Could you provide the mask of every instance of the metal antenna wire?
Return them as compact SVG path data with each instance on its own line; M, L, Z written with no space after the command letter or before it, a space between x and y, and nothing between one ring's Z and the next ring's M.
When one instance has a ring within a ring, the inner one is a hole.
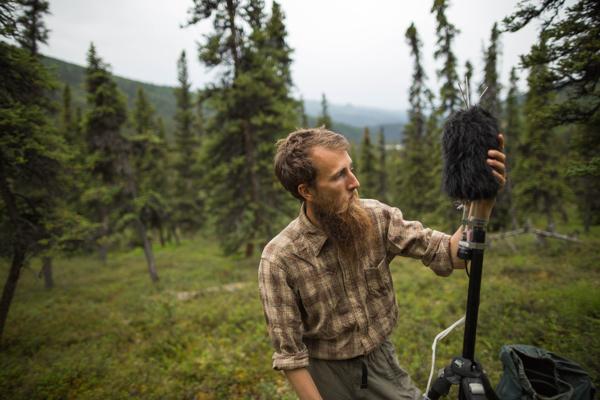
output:
M481 101L481 99L488 89L487 85L481 94L479 98L479 101Z
M470 84L469 79L467 75L465 75L466 88L467 94L467 101L468 99L469 109L471 106L471 97Z
M461 86L460 82L458 82L458 87L461 93L462 99L465 104L465 105L467 109L469 108L469 104Z

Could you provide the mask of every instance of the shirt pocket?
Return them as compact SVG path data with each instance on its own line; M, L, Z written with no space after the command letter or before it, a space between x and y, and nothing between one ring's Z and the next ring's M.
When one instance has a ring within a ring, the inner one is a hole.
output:
M377 297L386 296L392 289L391 280L387 259L383 258L375 267L368 267L364 268L364 274L367 288L370 295Z

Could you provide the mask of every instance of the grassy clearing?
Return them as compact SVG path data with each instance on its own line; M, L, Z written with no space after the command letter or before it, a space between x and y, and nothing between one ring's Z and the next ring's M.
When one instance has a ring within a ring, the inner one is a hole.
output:
M150 284L141 250L115 255L105 267L90 257L55 260L56 289L45 291L33 268L24 270L11 311L0 355L0 397L14 399L117 399L122 398L171 399L290 399L294 398L282 375L271 370L271 350L264 323L256 285L257 258L245 259L221 256L213 241L195 240L157 250L157 260L161 282L156 288ZM595 234L578 246L550 240L548 248L537 248L532 240L524 239L517 254L500 243L486 252L476 353L487 368L494 383L498 381L502 369L497 356L502 344L523 343L541 346L581 363L600 385L600 291L600 241ZM392 268L402 316L392 338L402 364L409 370L420 387L425 387L429 371L431 341L437 333L460 317L465 305L467 281L464 271L457 271L447 279L437 277L415 260L397 259ZM444 365L462 348L462 328L444 340L438 351L438 368ZM239 282L230 291L217 288ZM8 267L3 263L0 278L4 279Z

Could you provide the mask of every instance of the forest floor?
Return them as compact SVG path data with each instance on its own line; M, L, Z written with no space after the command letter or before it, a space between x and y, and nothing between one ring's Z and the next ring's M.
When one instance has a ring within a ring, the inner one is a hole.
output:
M0 399L291 399L295 398L283 375L271 369L271 350L257 288L258 256L248 259L222 255L214 240L195 239L155 249L160 282L153 286L148 275L141 249L112 254L106 266L90 256L54 260L55 288L47 291L38 277L39 260L35 260L23 271L12 306L0 350ZM514 239L518 252L499 240L485 254L476 354L488 371L493 385L499 381L503 368L497 356L503 344L523 343L541 347L580 363L593 378L598 388L600 381L600 230L587 236L578 244L548 239L546 247L540 247L530 235ZM391 266L400 310L399 323L391 338L396 347L399 360L421 389L425 388L429 374L432 339L464 313L468 280L464 271L455 271L449 278L439 278L416 260L397 258ZM445 365L462 349L462 327L438 344L437 369ZM4 260L0 265L0 277L4 283L8 267Z

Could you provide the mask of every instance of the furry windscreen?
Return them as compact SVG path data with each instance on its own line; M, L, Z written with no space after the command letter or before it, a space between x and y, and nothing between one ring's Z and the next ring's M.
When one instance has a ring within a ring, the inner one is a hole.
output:
M459 200L476 200L495 197L500 186L493 174L492 169L486 162L488 149L499 149L499 142L497 136L499 132L497 120L489 112L478 106L474 106L468 109L456 112L445 123L442 140L444 164L442 185L445 192L452 198Z

